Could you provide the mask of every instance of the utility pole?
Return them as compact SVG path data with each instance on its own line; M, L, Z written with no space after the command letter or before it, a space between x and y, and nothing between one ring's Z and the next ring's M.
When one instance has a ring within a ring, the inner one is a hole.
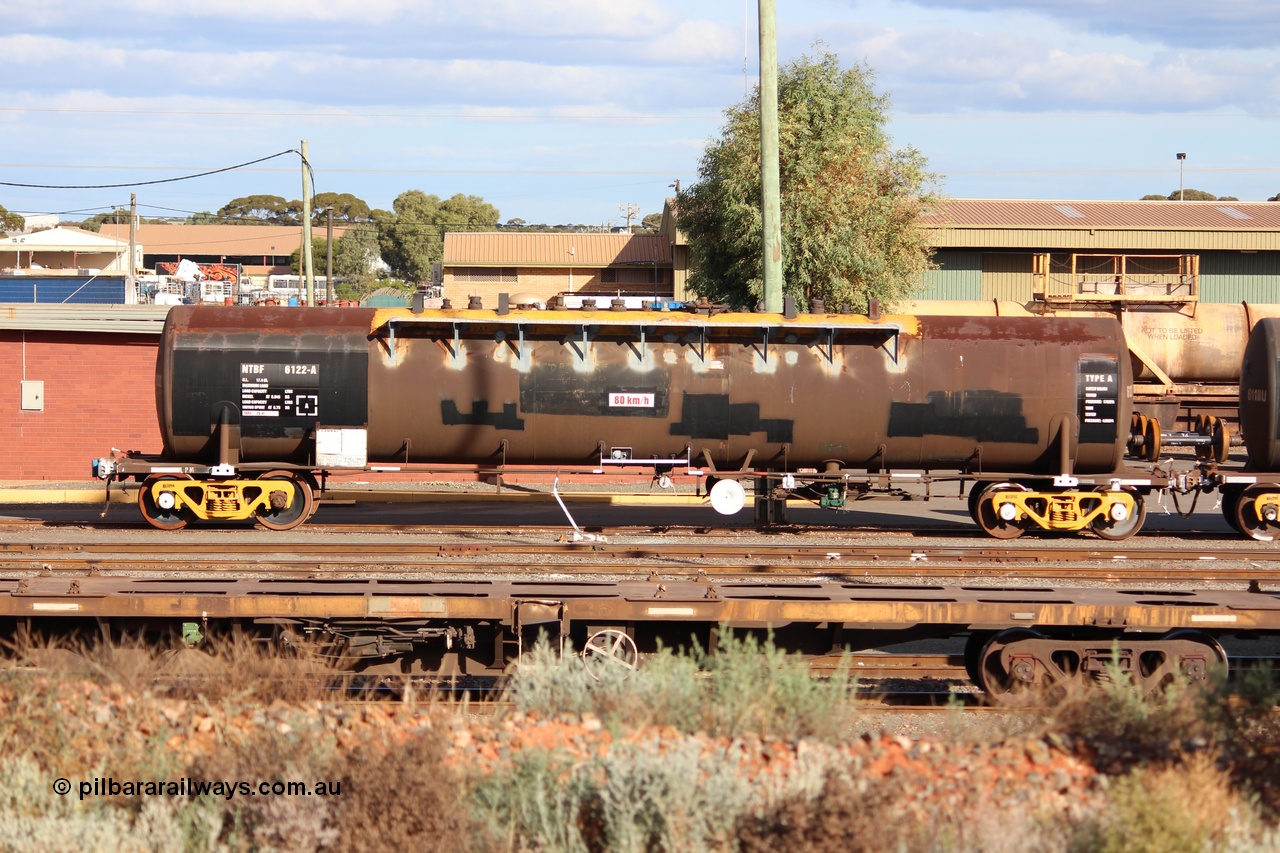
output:
M300 149L302 164L302 188L303 192L301 265L305 283L306 306L311 307L315 306L315 284L314 280L311 212L311 199L312 195L308 149L308 142L302 139Z
M638 214L640 209L638 204L632 203L618 206L618 209L624 213L627 233L631 233L631 227L632 219Z
M136 272L137 222L137 209L136 194L131 192L128 258L126 277L126 302L129 294L133 294L136 300L137 295L136 286Z
M333 272L333 208L331 204L327 209L326 258L326 288L327 294L326 303L329 307L333 306L334 295Z
M759 0L761 167L762 189L763 273L763 293L765 312L780 314L783 310L782 251L781 227L777 61L775 0Z
M1184 188L1185 182L1184 180L1186 153L1176 153L1177 160L1179 161L1180 173L1179 201L1184 201Z

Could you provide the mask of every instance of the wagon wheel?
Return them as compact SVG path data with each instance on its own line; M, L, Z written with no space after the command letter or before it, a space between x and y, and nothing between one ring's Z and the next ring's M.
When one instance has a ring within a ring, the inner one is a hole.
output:
M1224 489L1221 493L1220 503L1223 516L1230 527L1237 533L1245 533L1240 527L1236 515L1242 494L1242 489Z
M1135 510L1132 514L1120 519L1113 518L1109 516L1101 516L1095 519L1090 525L1093 532L1101 538L1112 541L1118 541L1126 539L1138 532L1144 524L1146 515L1145 504L1141 495L1131 490L1125 489L1135 502ZM1109 491L1105 488L1100 488L1100 492ZM1116 509L1123 508L1117 504Z
M1231 427L1224 419L1215 419L1211 432L1212 440L1209 453L1211 459L1220 464L1225 464L1229 459L1231 439Z
M964 649L964 660L966 672L973 684L980 686L982 682L981 671L982 652L987 644L994 635L993 631L972 631L966 641Z
M606 628L595 633L587 640L582 653L584 664L592 677L598 680L609 670L619 669L628 673L636 669L638 662L638 649L633 639L624 630L613 628Z
M1001 518L992 505L992 498L995 493L1001 491L1029 491L1026 487L1018 484L1005 482L989 484L980 494L975 504L974 518L978 525L989 535L995 538L1007 540L1019 537L1026 529L1020 521Z
M1224 648L1218 640L1212 636L1196 630L1188 629L1181 629L1172 632L1165 636L1164 640L1176 640L1191 641L1206 647L1207 654L1204 663L1209 667L1218 667L1224 670L1228 665L1228 658ZM1210 673L1194 663L1184 662L1181 668L1181 674L1193 683L1202 683L1208 679Z
M1147 419L1143 427L1143 448L1145 461L1153 463L1158 462L1162 447L1160 423L1156 418Z
M314 500L311 488L304 478L292 472L280 470L265 473L256 479L264 481L263 488L270 497L270 507L257 510L256 516L258 523L270 530L282 531L296 528L307 520L314 510ZM292 491L290 504L285 507L284 495Z
M978 520L978 503L983 491L992 484L988 481L975 481L971 486L967 498L968 511L971 517L976 523L980 523Z
M1148 427L1148 417L1135 411L1131 416L1129 436L1126 446L1126 453L1131 456L1146 459L1147 450L1144 442Z
M138 507L145 520L155 528L163 530L176 530L184 528L192 518L190 511L178 505L169 505L170 498L164 494L158 502L152 494L152 488L157 482L191 480L189 475L164 475L145 478L138 493Z
M1000 632L989 640L981 653L979 667L980 685L994 704L1025 704L1043 697L1048 689L1057 692L1066 689L1080 680L1081 674L1069 667L1064 669L1059 663L1029 649L1020 653L1016 646L1023 641L1045 639L1041 633L1030 629L1014 628Z
M1255 502L1258 496L1280 490L1280 486L1273 484L1258 484L1244 489L1236 499L1234 512L1236 529L1258 541L1274 541L1280 533L1280 519L1269 519L1259 515ZM1224 512L1226 504L1224 497Z

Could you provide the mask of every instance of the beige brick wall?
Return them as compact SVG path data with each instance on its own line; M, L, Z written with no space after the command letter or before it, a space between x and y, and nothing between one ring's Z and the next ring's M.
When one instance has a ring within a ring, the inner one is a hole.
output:
M465 307L470 296L477 295L481 297L486 308L497 307L498 293L532 293L545 301L557 294L571 289L576 292L585 287L599 284L600 271L596 269L574 268L520 268L517 282L492 283L456 282L452 270L446 269L443 284L443 296L450 299L455 308Z

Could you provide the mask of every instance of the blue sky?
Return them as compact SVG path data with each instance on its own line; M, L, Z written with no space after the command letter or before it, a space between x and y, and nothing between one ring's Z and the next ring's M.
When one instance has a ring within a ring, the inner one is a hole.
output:
M255 160L308 142L318 191L350 192L381 208L406 189L479 195L499 208L502 218L551 223L618 224L628 203L644 214L658 212L674 181L694 182L699 156L721 125L723 111L757 81L756 6L751 0L329 0L115 0L0 0L6 31L0 38L0 182L86 186L156 180ZM922 152L950 197L1128 199L1178 188L1177 152L1186 152L1186 186L1257 201L1280 192L1280 6L1272 0L842 0L778 1L779 58L797 58L819 39L846 62L866 62L891 97L893 142ZM257 193L301 197L297 156L290 154L245 170L135 189L143 216L216 209L234 197ZM128 202L130 189L34 189L0 186L0 205L22 212L60 212L69 220Z

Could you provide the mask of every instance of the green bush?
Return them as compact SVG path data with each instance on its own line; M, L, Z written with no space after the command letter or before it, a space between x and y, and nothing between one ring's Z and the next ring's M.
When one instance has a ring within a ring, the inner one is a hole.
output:
M738 639L725 629L714 655L696 647L686 655L662 647L634 671L619 667L588 670L571 650L562 658L546 642L538 644L510 682L506 695L518 710L546 715L591 713L611 726L632 725L672 726L683 732L703 731L713 735L737 736L752 734L789 739L807 737L843 740L856 713L851 702L854 682L846 665L826 679L814 678L799 657L777 649L769 640L761 642L750 636Z

